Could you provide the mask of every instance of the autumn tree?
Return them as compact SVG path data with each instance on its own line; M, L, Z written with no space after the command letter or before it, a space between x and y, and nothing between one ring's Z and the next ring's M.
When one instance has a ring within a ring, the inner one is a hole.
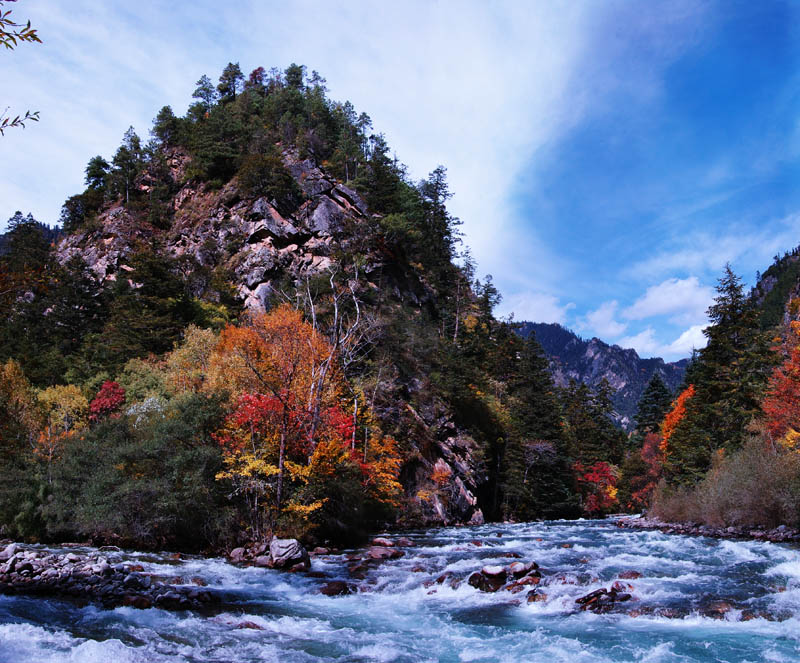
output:
M89 405L90 421L95 423L119 411L122 406L125 402L125 391L116 381L105 381L98 392Z
M44 416L44 425L39 434L35 447L35 453L44 460L47 466L48 481L52 481L51 471L53 462L58 458L66 441L73 434L86 426L89 403L78 387L74 385L58 385L45 389L39 393L37 398ZM93 416L99 411L97 398L94 400Z
M779 440L791 432L800 432L800 323L795 321L790 324L785 345L785 353L786 357L781 365L775 368L769 382L767 392L762 403L766 426L773 443Z
M245 327L226 327L210 360L208 389L228 389L235 397L234 408L217 437L223 449L226 469L219 477L230 481L247 502L252 532L257 536L282 517L282 522L311 523L314 514L328 502L338 502L336 492L325 489L329 477L350 476L347 485L360 485L374 495L393 493L394 489L387 490L387 483L396 486L396 454L391 443L376 432L365 441L363 450L354 444L354 418L343 409L343 377L332 345L295 309L285 303L268 313L252 315Z

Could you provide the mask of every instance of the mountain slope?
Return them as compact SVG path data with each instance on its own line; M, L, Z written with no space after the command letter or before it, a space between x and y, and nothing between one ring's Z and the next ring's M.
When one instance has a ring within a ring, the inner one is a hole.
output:
M667 386L674 391L682 381L689 359L668 363L659 358L641 359L635 350L608 344L596 338L584 340L573 332L557 324L522 322L518 332L525 337L533 332L551 361L551 368L555 383L564 387L571 379L595 387L605 378L614 390L615 421L625 430L632 430L635 426L635 417L638 401L654 373L658 372Z

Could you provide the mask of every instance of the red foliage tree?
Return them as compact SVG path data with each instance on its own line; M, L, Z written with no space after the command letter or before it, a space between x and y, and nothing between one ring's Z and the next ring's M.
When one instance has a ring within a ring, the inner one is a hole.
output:
M95 397L91 402L89 406L90 415L89 420L94 423L118 411L125 402L125 390L116 381L105 381Z
M767 393L762 403L762 409L766 418L766 426L774 441L780 439L791 430L800 431L800 323L794 321L791 326L792 333L788 343L788 356L782 364L775 369L770 380Z
M618 472L614 466L604 461L600 461L588 466L578 463L573 466L584 497L584 510L591 515L607 512L617 504L617 490Z
M641 457L647 469L643 476L637 477L636 488L632 493L630 506L637 508L642 508L647 506L655 488L662 475L665 456L662 446L662 437L655 433L647 433L641 451Z

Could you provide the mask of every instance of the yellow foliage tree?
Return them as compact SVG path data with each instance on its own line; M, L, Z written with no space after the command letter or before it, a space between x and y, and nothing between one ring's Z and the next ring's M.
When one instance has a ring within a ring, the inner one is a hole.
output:
M38 436L34 450L37 456L45 460L48 470L48 480L50 480L50 472L53 461L59 456L67 439L77 431L87 426L89 403L78 387L74 385L60 385L50 387L38 393L37 397L44 419L44 425Z

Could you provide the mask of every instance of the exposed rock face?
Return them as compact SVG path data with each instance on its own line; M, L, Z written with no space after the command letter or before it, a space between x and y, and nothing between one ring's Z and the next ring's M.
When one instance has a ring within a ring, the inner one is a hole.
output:
M639 400L653 374L657 371L669 389L675 391L680 384L689 360L667 363L661 358L641 359L635 350L608 344L596 338L587 341L557 324L523 322L519 333L526 337L533 332L550 360L553 378L558 386L566 386L571 379L593 386L597 385L605 378L616 392L613 397L615 409L614 420L622 429L631 430L635 427L634 419Z

